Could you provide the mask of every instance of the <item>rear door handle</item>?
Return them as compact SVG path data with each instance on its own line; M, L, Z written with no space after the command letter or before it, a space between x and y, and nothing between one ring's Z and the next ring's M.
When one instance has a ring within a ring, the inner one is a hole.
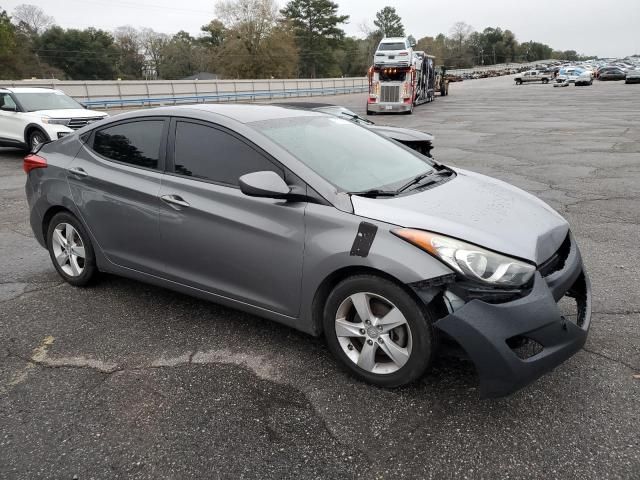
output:
M175 207L176 206L186 208L190 207L190 204L179 196L180 195L164 195L160 197L164 202L169 204L170 205Z
M86 177L89 175L88 174L83 168L79 167L76 167L69 169L69 172L77 176L82 177Z

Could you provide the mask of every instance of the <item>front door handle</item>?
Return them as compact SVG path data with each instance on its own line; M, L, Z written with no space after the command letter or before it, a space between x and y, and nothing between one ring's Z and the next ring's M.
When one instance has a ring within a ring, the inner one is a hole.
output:
M82 177L86 177L89 175L88 174L83 168L79 167L76 167L69 169L69 172L77 176Z
M178 195L172 194L174 195L165 195L161 196L161 199L166 203L167 203L172 206L176 206L186 208L190 207L190 204Z

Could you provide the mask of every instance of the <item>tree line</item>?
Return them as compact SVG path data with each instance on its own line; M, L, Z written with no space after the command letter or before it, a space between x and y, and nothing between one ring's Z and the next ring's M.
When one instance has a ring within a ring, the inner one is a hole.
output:
M330 0L290 0L281 9L274 0L219 0L215 6L216 17L204 26L196 37L183 30L171 36L148 28L138 29L125 25L112 31L93 28L81 29L66 29L56 25L55 20L35 5L20 5L10 14L0 7L0 79L45 78L84 80L141 79L179 79L209 71L223 78L301 78L356 76L365 75L379 41L385 36L407 36L402 21L393 7L386 7L376 13L373 26L361 25L362 37L347 36L342 28L349 20L349 15L340 15L338 4ZM580 58L576 51L559 52L544 44L532 41L519 43L514 33L507 29L489 27L480 32L463 22L457 22L449 32L417 39L408 35L417 44L415 48L436 56L437 63L452 68L549 59L576 60Z

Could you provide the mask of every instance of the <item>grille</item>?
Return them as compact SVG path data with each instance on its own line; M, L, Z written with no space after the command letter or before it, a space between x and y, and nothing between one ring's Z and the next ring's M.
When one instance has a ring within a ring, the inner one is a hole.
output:
M77 130L87 125L96 121L100 120L100 118L72 118L67 126L73 130Z
M393 86L383 85L381 88L381 102L400 102L400 86Z
M562 269L571 250L571 237L569 233L564 241L557 251L546 261L542 264L540 266L538 270L543 277L546 277Z

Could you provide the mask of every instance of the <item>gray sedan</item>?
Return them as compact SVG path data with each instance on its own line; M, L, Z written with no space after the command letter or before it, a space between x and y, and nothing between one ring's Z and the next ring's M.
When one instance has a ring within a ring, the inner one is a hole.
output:
M458 342L478 368L482 395L507 395L552 369L579 350L586 340L591 312L590 288L577 245L565 220L542 201L503 182L468 171L444 166L351 121L322 113L271 106L230 105L161 108L123 114L82 129L27 156L24 161L31 227L63 280L81 288L95 280L100 272L108 272L155 284L250 312L314 335L324 335L330 349L353 375L386 388L404 385L424 375L442 339Z

